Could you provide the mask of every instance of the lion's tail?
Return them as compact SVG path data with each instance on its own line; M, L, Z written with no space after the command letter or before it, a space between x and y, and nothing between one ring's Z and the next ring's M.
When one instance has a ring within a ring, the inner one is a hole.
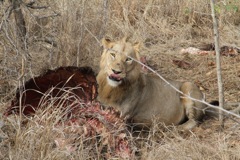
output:
M225 102L224 107L225 110L235 113L239 113L240 111L240 102ZM218 108L208 107L205 112L206 115L211 117L215 117L219 115L219 110ZM213 101L212 101L208 104L210 104L217 107L219 106L219 101L215 100Z

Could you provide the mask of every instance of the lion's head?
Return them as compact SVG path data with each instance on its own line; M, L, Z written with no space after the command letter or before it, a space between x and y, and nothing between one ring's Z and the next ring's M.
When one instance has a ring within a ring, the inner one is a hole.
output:
M107 39L103 39L102 42L104 49L103 53L101 57L100 65L101 71L105 73L106 78L109 85L113 87L117 87L125 82L135 81L139 76L140 72L139 64L134 60L139 60L139 43L137 43L133 44L127 41L126 38L122 38L124 39L114 42L113 42Z

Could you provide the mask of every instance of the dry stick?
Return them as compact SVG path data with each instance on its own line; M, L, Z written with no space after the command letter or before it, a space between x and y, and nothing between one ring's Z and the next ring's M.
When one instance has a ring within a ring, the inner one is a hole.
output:
M144 11L143 15L144 19L147 19L147 14L149 10L152 6L153 0L149 0L149 1Z
M223 109L224 103L224 93L222 80L221 71L220 53L219 50L219 40L218 25L217 20L215 15L214 4L214 0L210 0L212 15L213 22L214 38L215 44L216 60L217 72L218 84L219 100L219 108ZM223 128L224 125L223 121L222 110L219 110L219 118L220 124Z
M108 19L108 2L109 4L108 0L104 0L103 5L104 11L103 9L103 13L104 17L103 15L104 18L103 23L104 23L104 27L106 27ZM103 34L105 35L105 31Z
M34 1L32 2L28 2L30 3L25 4L25 6L30 8L33 9L46 9L50 7L48 6L32 6L36 3Z
M80 64L80 46L82 42L84 29L83 26L83 22L84 24L83 20L85 19L83 19L85 11L85 0L83 1L82 2L81 16L80 23L80 27L81 31L80 32L80 36L77 49L77 59L76 57L77 61L77 63L76 61L78 68Z
M101 43L95 35L84 25L85 26L83 26L86 31L96 40L99 45L101 45Z
M24 41L26 37L27 30L26 29L26 23L21 9L20 6L22 2L19 0L15 0L12 2L13 8L13 10L15 18L17 30L17 34L20 41L20 42L24 42ZM22 44L21 47L23 48Z
M13 10L13 8L11 4L10 7L9 5L3 14L1 18L2 18L2 20L0 24L0 32L2 30L3 24L10 16Z
M147 68L149 70L155 74L161 79L168 85L178 92L179 93L188 98L194 101L196 101L204 104L210 107L215 109L220 110L223 112L224 112L228 115L231 115L240 119L240 115L234 113L224 109L225 108L221 108L217 106L212 105L206 102L205 99L201 100L196 99L191 97L191 96L184 93L178 89L170 83L167 80L154 70L148 66L137 60L129 56L128 57L132 59L136 62Z
M107 34L106 33L106 28L108 20L108 13L109 15L108 10L108 2L109 4L108 0L104 0L103 3L103 8L102 13L103 19L102 17L103 21L102 26L101 25L100 33L98 37L101 38L103 38L103 35Z

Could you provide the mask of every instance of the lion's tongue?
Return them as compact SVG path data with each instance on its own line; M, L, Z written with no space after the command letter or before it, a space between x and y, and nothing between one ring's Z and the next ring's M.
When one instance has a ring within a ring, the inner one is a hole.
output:
M110 77L111 78L115 80L121 81L119 80L123 79L117 74L111 74Z

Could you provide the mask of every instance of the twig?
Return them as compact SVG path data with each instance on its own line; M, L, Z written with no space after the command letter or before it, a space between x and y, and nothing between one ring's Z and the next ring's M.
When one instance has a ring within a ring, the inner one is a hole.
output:
M33 9L46 9L50 6L33 6L35 3L35 1L31 1L33 2L30 2L24 5L27 5L25 6L30 8Z
M15 43L10 37L8 33L8 29L7 31L8 27L4 28L5 33L4 31L6 37L11 45L12 45L17 52L18 54L18 50L16 45L15 44ZM5 23L6 23L6 22L5 21ZM6 25L7 27L7 24Z
M92 35L93 39L94 37L95 39L98 43L100 46L101 44L101 43L95 35L84 25L84 27L89 34Z
M80 34L77 50L77 66L79 66L80 62L80 46L82 42L84 29L83 26L83 20L85 19L83 19L85 11L85 0L83 1L82 2L81 16L80 23L80 29L81 29Z
M53 13L55 14L47 15L39 17L37 18L42 19L51 17L55 17L60 16L60 13Z
M99 36L97 37L102 38L106 33L106 28L109 17L108 19L108 4L109 6L108 2L109 4L108 0L104 0L103 3L103 9L102 13L103 17L103 23L101 27Z
M22 10L20 6L21 6L22 1L20 0L15 0L13 1L12 1L14 16L17 30L17 34L20 44L21 47L24 48L23 45L26 40L27 36L26 38L27 33L26 24Z
M218 25L217 20L215 15L214 4L214 0L210 0L212 15L213 22L214 38L215 44L216 60L217 74L218 84L219 100L219 108L223 109L224 105L224 93L222 80L221 67L220 55L219 42L219 40ZM222 127L223 127L223 121L222 110L219 110L219 120Z
M13 6L11 5L9 6L8 6L2 17L3 17L0 25L0 32L2 29L3 23L9 18L13 10ZM5 18L4 19L4 17L5 17Z
M53 39L49 37L44 37L46 38L41 38L34 40L38 42L38 41L47 43L53 46L53 47L57 47L57 42L53 40Z

